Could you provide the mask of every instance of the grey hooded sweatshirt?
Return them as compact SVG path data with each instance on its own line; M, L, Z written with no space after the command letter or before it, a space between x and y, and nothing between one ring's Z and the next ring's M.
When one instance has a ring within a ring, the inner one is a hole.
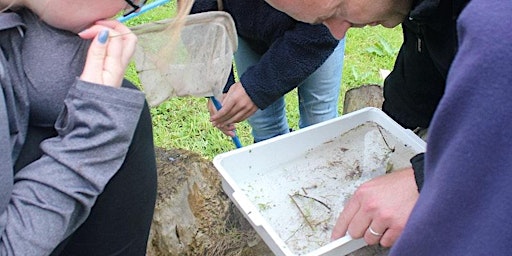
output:
M77 78L82 72L88 44L76 35L50 27L28 11L23 10L18 13L0 13L0 120L0 255L47 255L86 219L98 196L123 162L144 104L144 95L140 91L124 88L116 88L84 82ZM27 129L30 125L43 126L47 125L54 126L58 135L45 140L39 145L44 153L42 157L17 172L13 167L26 139Z

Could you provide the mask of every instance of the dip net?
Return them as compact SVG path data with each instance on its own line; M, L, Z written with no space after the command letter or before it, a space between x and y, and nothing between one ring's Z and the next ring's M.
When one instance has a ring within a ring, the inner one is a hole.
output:
M175 18L144 24L129 28L139 37L134 56L135 67L148 102L150 106L157 106L169 98L189 96L221 98L223 88L231 72L233 55L237 48L237 38L235 26L232 18L228 13L220 11L213 11L195 14L188 14L193 1L185 1L189 4L181 9Z

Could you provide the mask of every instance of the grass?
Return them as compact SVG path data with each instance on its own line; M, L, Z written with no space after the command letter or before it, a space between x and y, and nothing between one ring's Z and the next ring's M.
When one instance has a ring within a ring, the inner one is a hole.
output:
M209 115L206 105L208 101L204 98L183 97L185 98L172 98L157 107L151 109L153 120L154 137L156 146L167 148L180 148L196 152L209 159L220 153L235 149L231 139L212 126L209 121ZM402 41L402 35L400 27L389 29L378 27L366 27L361 29L352 29L347 33L346 40L345 58L343 70L342 85L339 102L339 113L342 113L343 99L346 91L367 84L382 84L383 80L380 75L379 70L391 70L393 65L396 54ZM127 22L127 26L131 26L171 17L175 11L175 7L172 2ZM295 90L286 95L287 107L287 116L291 128L298 129L298 104ZM251 129L247 122L237 123L237 133L243 145L248 145L252 143ZM132 65L125 76L134 83L139 84L138 77Z

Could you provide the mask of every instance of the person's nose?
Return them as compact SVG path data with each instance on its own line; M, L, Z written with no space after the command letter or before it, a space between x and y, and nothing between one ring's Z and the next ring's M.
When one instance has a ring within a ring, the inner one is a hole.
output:
M351 23L344 20L332 18L327 20L326 20L322 23L326 26L327 26L331 33L334 37L340 40L345 37L347 30L351 27Z

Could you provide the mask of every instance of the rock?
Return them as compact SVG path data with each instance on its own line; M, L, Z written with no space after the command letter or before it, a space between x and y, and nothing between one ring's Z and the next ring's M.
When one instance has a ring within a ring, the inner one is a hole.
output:
M367 107L372 107L381 108L382 104L384 100L383 95L383 90L381 86L372 84L367 85L363 85L360 87L351 89L346 92L344 101L343 114L344 114Z
M157 158L158 180L158 190L156 206L148 243L147 256L187 255L243 255L247 256L256 255L272 255L270 250L252 228L248 222L224 193L221 186L221 180L218 173L212 163L198 154L186 150L155 148Z

